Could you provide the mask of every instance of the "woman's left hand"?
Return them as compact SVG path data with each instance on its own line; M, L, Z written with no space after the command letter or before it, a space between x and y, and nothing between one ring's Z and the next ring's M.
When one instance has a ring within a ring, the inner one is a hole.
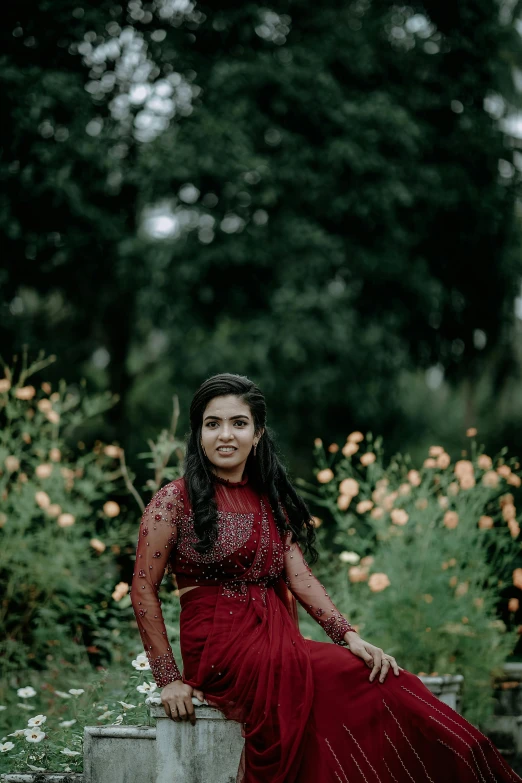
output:
M382 649L375 646L365 641L356 633L349 631L343 637L347 644L349 650L363 660L372 670L369 679L371 683L380 671L379 682L383 683L391 667L397 677L402 669L397 664L395 658L384 653Z

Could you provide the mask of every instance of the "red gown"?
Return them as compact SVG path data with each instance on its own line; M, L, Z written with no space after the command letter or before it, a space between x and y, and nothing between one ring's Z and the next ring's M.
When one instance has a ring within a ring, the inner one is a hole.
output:
M350 626L311 571L298 544L281 538L267 498L258 494L245 477L238 483L215 478L219 536L211 552L199 554L191 546L197 539L183 477L161 488L148 504L141 521L131 595L139 630L155 681L160 688L177 679L202 690L208 703L241 724L245 743L236 783L493 783L522 782L485 735L429 692L418 676L403 669L397 677L390 668L384 683L369 680L370 668L344 646L343 635ZM180 633L183 673L178 670L166 633L157 592L165 570L175 574L179 587L199 585L181 596ZM323 628L335 644L305 640L298 630L295 598Z

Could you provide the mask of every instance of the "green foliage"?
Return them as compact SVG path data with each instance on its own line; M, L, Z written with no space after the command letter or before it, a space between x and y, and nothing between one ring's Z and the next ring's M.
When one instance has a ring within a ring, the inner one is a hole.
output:
M499 609L507 615L506 594L520 594L522 570L515 568L520 562L520 529L512 491L521 486L515 458L506 459L505 450L493 460L472 445L470 459L460 460L453 466L443 447L434 447L421 472L414 469L408 456L396 455L387 467L383 465L381 440L353 432L339 456L327 458L318 444L320 501L336 520L332 541L338 550L338 560L324 567L324 576L339 605L347 607L347 615L364 638L397 658L398 663L414 673L464 674L464 712L470 721L480 723L492 712L492 677L500 674L502 665L517 644L518 632L512 623L519 599L511 606L505 623L498 615Z

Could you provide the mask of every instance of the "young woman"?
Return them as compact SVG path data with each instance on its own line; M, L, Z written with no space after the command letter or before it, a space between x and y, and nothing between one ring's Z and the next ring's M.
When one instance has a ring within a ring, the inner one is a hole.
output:
M221 374L206 380L194 395L190 410L191 431L187 446L184 476L159 490L146 508L140 526L131 596L143 644L166 712L173 720L195 721L192 695L222 711L225 716L241 723L245 744L236 782L241 783L478 783L521 782L490 741L478 729L432 695L417 676L400 667L392 656L360 637L331 601L327 592L313 575L303 555L303 548L315 561L314 530L309 511L287 477L266 426L266 403L258 387L244 376ZM175 575L181 593L180 642L183 664L183 675L173 657L161 612L158 590L166 568ZM335 643L306 641L298 630L296 599Z

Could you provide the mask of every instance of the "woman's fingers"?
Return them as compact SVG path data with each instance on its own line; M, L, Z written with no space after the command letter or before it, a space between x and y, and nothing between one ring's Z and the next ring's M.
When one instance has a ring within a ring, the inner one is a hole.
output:
M380 670L382 665L383 655L383 651L380 649L378 647L373 655L373 666L372 671L369 678L370 682L372 682L377 674Z
M380 683L384 682L386 676L388 672L391 665L391 661L387 658L383 658L382 663L381 671L379 679Z

